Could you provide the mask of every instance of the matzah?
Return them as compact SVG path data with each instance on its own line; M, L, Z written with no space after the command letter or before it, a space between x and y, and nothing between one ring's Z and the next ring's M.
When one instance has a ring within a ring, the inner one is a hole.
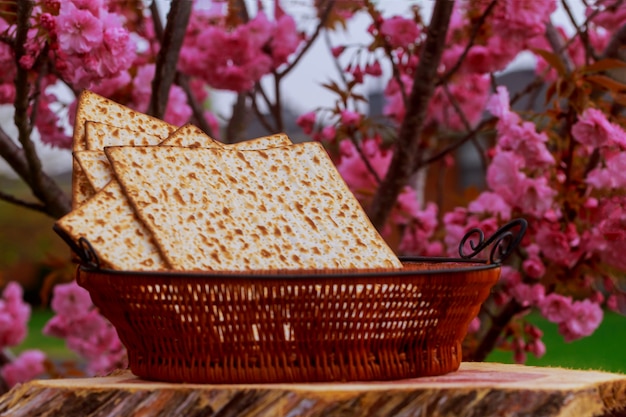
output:
M153 241L149 231L139 221L116 180L111 182L82 205L57 221L56 225L69 237L76 242L82 237L88 240L102 264L110 268L118 270L162 270L169 269L169 265L163 259Z
M177 127L161 120L133 110L85 89L79 96L76 113L73 136L73 151L88 150L85 134L85 125L87 121L93 121L119 127L132 126L132 130L153 134L165 140ZM78 164L74 159L72 175L72 207L76 208L91 196L93 191L86 177Z
M113 174L108 160L104 152L105 151L75 151L73 156L77 161L95 193L105 187L113 178Z
M159 253L149 231L137 217L117 182L114 179L85 203L56 222L60 229L71 239L76 242L82 237L86 238L92 245L102 263L115 270L156 270L169 269L170 267ZM254 149L258 146L267 146L273 143L264 138L243 142L233 145L223 145L205 135L189 141L202 141L203 147L232 147L238 149ZM105 175L111 175L110 166L107 159L106 168L100 167L91 172L94 176L94 186L102 185ZM97 151L83 151L74 153L86 164L99 158ZM274 139L278 145L290 143L286 136ZM106 173L98 172L99 169L107 169ZM89 171L88 165L85 165L85 172Z
M230 270L308 269L343 268L401 268L401 263L377 232L336 170L321 144L309 142L285 147L251 151L224 149L165 147L113 147L105 149L116 177L139 218L150 231L162 255L174 270Z
M203 132L200 128L192 124L185 124L169 135L170 136L160 143L161 146L199 147L220 147L224 145Z
M108 146L139 146L156 145L163 141L162 137L151 133L132 130L128 128L114 126L99 122L87 121L85 124L85 141L87 150L97 150L101 151Z

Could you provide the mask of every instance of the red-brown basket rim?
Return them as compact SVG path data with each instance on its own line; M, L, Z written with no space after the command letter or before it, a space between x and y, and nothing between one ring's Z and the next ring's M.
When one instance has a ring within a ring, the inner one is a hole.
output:
M346 269L302 270L269 270L245 271L126 271L95 267L88 265L79 265L80 272L119 276L155 278L175 278L198 279L222 278L226 277L235 278L273 280L295 279L331 279L335 278L348 279L413 276L419 275L432 276L471 272L484 271L501 268L501 263L489 263L485 260L439 257L400 257L402 263L408 265L412 264L429 263L441 264L448 263L457 265L447 268L426 269L408 268Z

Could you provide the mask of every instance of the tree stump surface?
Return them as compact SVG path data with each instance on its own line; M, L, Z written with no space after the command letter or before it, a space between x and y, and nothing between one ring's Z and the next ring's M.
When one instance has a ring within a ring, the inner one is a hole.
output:
M141 380L128 371L119 371L107 377L46 380L36 380L17 386L0 398L0 416L24 417L67 416L95 417L126 416L217 416L221 417L300 416L373 416L380 417L429 416L479 417L490 416L570 416L575 417L598 416L626 416L626 375L594 371L585 371L487 363L463 363L458 371L446 375L395 381L344 383L314 383L223 385L176 384Z

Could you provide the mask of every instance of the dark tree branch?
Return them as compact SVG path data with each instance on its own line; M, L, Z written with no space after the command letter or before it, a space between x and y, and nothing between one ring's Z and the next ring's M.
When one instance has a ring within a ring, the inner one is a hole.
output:
M252 109L255 115L263 127L269 132L277 132L276 127L272 126L265 115L259 109L255 94L250 94L251 103Z
M388 58L392 68L392 77L398 85L399 89L404 105L406 106L408 101L407 92L394 56L393 55L392 50L387 40L383 38L383 49L387 58ZM380 13L374 6L370 0L366 1L366 5L377 31L380 33Z
M618 30L614 32L608 44L602 54L602 58L613 58L620 59L619 54L620 50L626 43L626 24L623 24Z
M235 143L241 140L247 125L247 104L246 106L247 97L247 93L238 93L236 100L232 107L232 115L226 127L225 134L225 141L228 143Z
M321 32L322 29L327 21L336 0L328 0L321 15L320 20L314 32L304 46L298 53L292 61L279 73L277 75L278 80L279 80L290 72L300 61L306 53L310 48Z
M507 303L498 314L491 319L491 326L488 327L487 331L482 337L474 351L469 353L469 357L465 360L483 362L496 346L501 335L508 324L512 320L514 316L526 309L514 299Z
M68 198L53 180L46 176L42 169L42 165L31 137L33 128L28 113L30 101L30 85L28 71L21 66L19 61L26 53L25 46L30 26L29 22L34 4L28 0L23 2L17 2L17 22L15 44L15 52L16 74L14 82L16 90L14 122L18 130L18 139L22 147L21 150L2 130L0 136L0 153L13 169L29 186L34 194L43 204L46 208L46 213L56 218L60 217L69 212L71 206Z
M51 178L42 173L42 186L46 193L48 203L41 206L33 203L18 204L38 211L42 211L51 216L58 218L70 211L71 205L69 197L65 194ZM20 176L34 192L33 184L30 182L29 165L24 150L17 145L5 132L0 126L0 157L5 160L12 169ZM6 202L8 199L3 198Z
M274 71L274 96L275 100L273 105L269 108L275 121L275 123L278 132L284 132L284 124L282 110L282 102L280 86L280 77Z
M464 112L457 100L451 92L447 84L444 84L442 87L448 99L461 120L465 130L469 132L473 130L471 125ZM488 162L484 151L477 140L475 135L473 135L468 138L473 144L477 150L480 156L481 162L483 169L486 169Z
M414 77L413 87L410 93L406 109L406 115L400 127L399 134L389 170L375 193L369 212L373 224L377 229L381 230L395 203L403 187L408 183L416 162L419 145L418 139L421 133L426 116L427 107L434 90L438 67L443 51L454 2L449 0L437 0L435 4L423 49L420 58Z
M448 82L451 77L458 71L474 43L479 33L487 18L494 8L498 0L492 0L491 2L479 18L475 25L473 26L468 43L457 61L453 67L449 70L438 80L437 85L442 85Z
M566 71L570 74L574 69L574 65L571 59L567 54L566 48L560 34L554 26L550 20L546 24L546 28L545 35L552 49L558 56L561 61L565 67Z
M152 83L152 95L148 110L148 114L152 115L159 118L163 118L167 105L170 88L175 79L177 63L191 13L193 2L185 0L172 0L165 29L161 42L161 47L158 54L156 63L155 76Z
M37 203L29 202L21 199L13 195L0 191L0 200L25 208L42 213L47 214L47 209L44 205Z
M182 88L186 95L189 104L192 110L194 121L203 132L212 137L214 136L214 132L204 116L204 109L195 96L189 84L188 77L184 74L177 71L175 80L176 84Z
M164 30L163 25L158 7L157 1L153 0L150 5L150 10L152 17L155 34L158 40L162 40L163 38Z
M30 27L29 21L33 6L31 2L17 2L17 23L15 53L16 75L14 82L16 88L14 121L18 131L18 138L24 150L29 167L28 173L30 181L37 189L41 189L41 163L37 155L34 144L31 139L32 126L29 122L28 112L30 99L30 85L28 77L28 71L21 66L20 59L27 54L25 47Z

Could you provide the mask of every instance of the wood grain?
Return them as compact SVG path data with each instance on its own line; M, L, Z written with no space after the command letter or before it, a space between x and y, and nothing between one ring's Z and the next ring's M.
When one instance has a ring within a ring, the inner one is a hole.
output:
M97 378L34 381L18 386L0 398L0 416L87 416L91 417L128 416L217 416L221 417L300 416L306 417L339 416L416 416L438 417L443 416L471 417L486 416L557 416L561 417L612 416L626 416L626 375L598 372L484 363L463 363L459 371L443 376L389 382L328 384L214 385L176 384L142 381L127 371L120 371L107 377Z

